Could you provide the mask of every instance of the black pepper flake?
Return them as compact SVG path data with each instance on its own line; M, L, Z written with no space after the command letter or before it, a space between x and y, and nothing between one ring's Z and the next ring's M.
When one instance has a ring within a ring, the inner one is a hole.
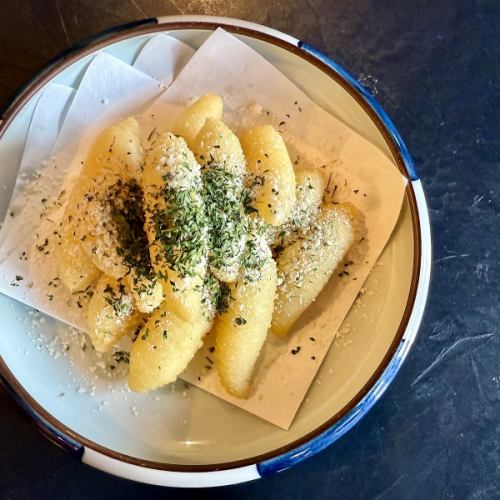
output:
M48 240L46 237L45 240L43 244L37 246L37 250L41 252L45 250L45 248L48 244Z
M109 153L112 153L112 149L114 145L116 138L115 136L114 136L111 144L108 150Z
M212 360L207 356L205 356L205 359L212 365L214 364L213 360Z
M326 194L327 193L331 192L329 191L329 187L331 179L332 174L330 173L328 178L325 190Z
M247 323L246 319L242 317L237 317L234 319L234 323L238 326L239 326L243 325Z
M215 351L215 347L214 346L210 346L212 347L209 347L208 351L211 353L213 353Z
M209 365L205 365L205 368L209 370L210 370L213 368Z
M355 194L357 194L359 191L359 189L354 189L353 192Z
M291 354L294 355L298 354L300 352L301 348L301 346L297 346L296 348L291 350Z
M198 381L201 381L201 377L197 376L199 377L197 377Z
M311 356L311 360L314 360L312 361L316 360L316 357L315 356Z
M285 124L284 120L283 122L282 120L279 124L279 126L281 126Z
M151 137L153 137L153 135L156 131L156 127L154 127L153 130L152 129L148 136L148 141L152 140L151 139Z
M292 118L289 116L291 115L287 113L286 115L288 118Z
M15 276L16 281L22 281L24 278L22 276L18 275Z
M315 342L315 338L311 336L311 337L308 338L313 342Z

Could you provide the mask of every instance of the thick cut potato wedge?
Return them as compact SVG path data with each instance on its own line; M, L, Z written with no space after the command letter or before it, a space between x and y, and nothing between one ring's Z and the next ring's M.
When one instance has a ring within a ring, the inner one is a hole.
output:
M220 120L222 116L223 104L221 97L213 94L208 94L201 97L185 109L178 118L173 128L174 134L179 135L184 138L190 149L193 150L196 136L204 124L207 118L215 118Z
M290 215L295 204L296 199L295 188L295 177L293 167L285 144L281 136L271 125L256 126L243 134L241 138L241 143L247 162L247 171L254 175L253 188L255 195L255 206L263 220L274 227L284 223Z
M80 240L74 234L73 226L70 224L63 226L60 232L61 238L56 248L56 256L58 264L59 274L59 278L68 291L72 293L84 290L95 282L101 274L100 269L96 267L83 248Z
M133 297L127 289L124 282L115 280L103 274L95 286L93 295L89 303L87 314L87 318L88 332L94 348L99 352L105 352L124 335L133 334L142 320L141 314L134 310Z
M114 220L114 213L117 206L123 209L129 198L127 190L120 174L111 171L104 175L91 178L80 177L77 184L72 190L70 202L66 210L63 221L63 225L69 225L74 228L76 238L80 241L83 248L96 267L106 274L116 279L122 278L128 271L124 256L118 254L116 249L120 247L119 238L119 232Z
M193 321L201 315L202 287L207 264L208 244L208 228L203 199L201 194L202 184L200 167L183 139L169 132L156 140L156 144L147 154L143 178L145 209L145 228L149 242L149 248L152 265L156 273L161 279L167 307L185 321Z
M352 212L349 206L336 205L323 207L318 214L307 231L303 233L299 239L285 249L280 255L277 261L278 271L278 287L271 329L274 334L285 335L297 319L314 300L324 287L335 269L344 257L354 239Z
M163 288L162 284L159 280L142 275L138 275L136 270L132 269L130 274L126 275L124 278L131 292L134 299L134 303L137 310L143 313L151 313L154 309L160 305L163 300Z
M72 191L63 221L63 226L73 228L74 236L94 265L106 274L116 279L125 278L134 296L137 308L142 312L149 312L159 305L163 297L161 284L157 282L150 261L147 238L144 231L143 194L137 178L141 177L144 157L139 137L139 128L135 119L129 118L103 131L94 142L76 185Z
M296 239L300 232L307 229L318 212L321 204L325 186L325 178L322 172L318 169L304 168L295 171L296 185L296 203L288 219L283 225L273 228L272 239L272 243L273 247L285 248Z
M203 337L211 329L212 321L201 315L193 322L183 321L166 307L167 303L163 303L150 317L140 332L131 349L130 356L130 369L128 381L129 387L135 392L147 392L172 382L182 373L201 346Z
M237 137L220 119L214 118L207 118L204 124L197 135L194 142L193 150L199 163L207 168L218 165L226 171L236 176L244 175L245 171L245 158L239 141Z
M248 281L241 279L230 285L232 299L229 304L228 309L216 319L214 327L216 336L216 354L217 368L223 385L230 394L240 398L247 397L251 386L252 374L260 352L267 336L273 312L273 306L276 290L276 264L270 256L261 271L260 278L254 281Z
M104 170L110 170L122 173L125 178L127 176L139 178L142 171L144 158L144 153L140 138L139 124L134 118L129 117L104 130L98 135L89 151L87 158L82 167L81 175L89 177L100 176Z
M136 119L128 118L105 130L97 137L87 156L80 175L70 195L63 223L72 225L75 230L75 235L82 243L83 247L95 265L105 273L117 279L126 275L130 267L123 255L116 251L122 246L119 240L121 230L126 229L128 233L130 228L124 228L124 212L128 212L133 198L134 207L141 203L142 197L135 178L140 175L144 157L139 135L139 127Z
M247 228L247 222L242 201L243 183L243 178L245 171L245 161L241 147L237 137L230 129L219 120L212 118L208 118L196 137L194 147L199 162L202 166L205 205L210 227L210 243L209 263L212 273L220 280L226 282L235 281L238 275L240 260L245 247Z

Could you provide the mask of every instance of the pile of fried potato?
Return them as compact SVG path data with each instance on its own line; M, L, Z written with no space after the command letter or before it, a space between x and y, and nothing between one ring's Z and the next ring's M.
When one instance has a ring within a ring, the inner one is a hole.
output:
M314 301L353 242L353 212L350 206L322 204L325 181L320 169L294 169L282 137L271 125L256 126L237 137L222 121L223 103L219 96L209 94L200 98L182 112L171 132L159 134L154 130L142 144L138 122L132 118L125 119L101 133L94 142L70 197L61 227L58 249L59 278L71 293L90 290L91 298L87 309L88 333L95 349L100 352L108 351L123 336L135 337L130 353L129 387L135 391L146 392L172 382L180 375L201 346L205 335L213 329L216 340L216 365L222 384L235 397L248 397L253 370L269 330L278 335L285 335L303 311Z

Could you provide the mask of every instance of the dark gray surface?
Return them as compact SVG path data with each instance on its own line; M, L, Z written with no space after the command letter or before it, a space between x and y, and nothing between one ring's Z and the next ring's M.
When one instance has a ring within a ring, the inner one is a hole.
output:
M312 43L357 75L375 85L381 102L398 127L412 152L431 206L434 242L434 263L431 293L421 332L403 368L386 395L357 427L326 451L291 470L255 483L197 493L206 498L341 498L464 498L483 499L500 498L500 386L499 289L500 119L500 1L400 0L328 1L198 0L64 1L30 1L0 0L0 98L1 102L39 66L63 48L109 26L145 16L194 13L238 17L269 25ZM189 492L149 487L118 479L86 467L43 439L8 398L0 394L0 498L188 498ZM1 335L9 334L4 324Z

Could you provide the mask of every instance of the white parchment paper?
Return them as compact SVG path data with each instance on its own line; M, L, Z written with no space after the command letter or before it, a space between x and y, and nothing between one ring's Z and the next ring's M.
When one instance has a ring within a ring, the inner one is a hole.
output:
M137 69L168 86L171 84L175 77L185 65L195 52L190 46L172 37L163 34L159 34L151 38L144 46L134 62L133 66Z

